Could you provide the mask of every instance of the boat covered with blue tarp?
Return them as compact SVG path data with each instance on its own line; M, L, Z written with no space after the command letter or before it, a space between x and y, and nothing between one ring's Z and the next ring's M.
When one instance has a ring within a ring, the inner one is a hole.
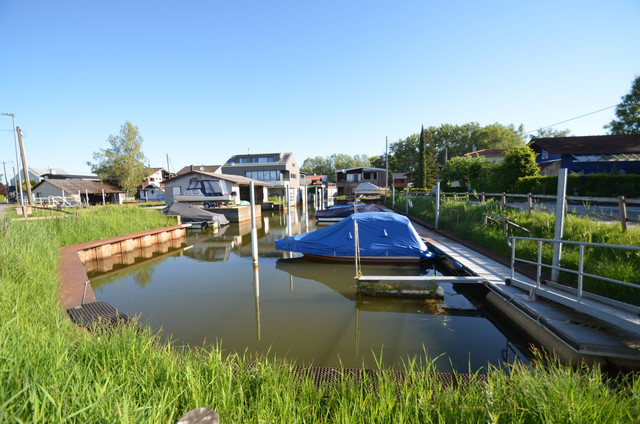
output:
M291 236L275 241L275 246L277 250L301 253L309 257L330 260L353 260L355 248L355 223L357 223L357 229L360 259L364 261L387 262L412 262L434 257L426 246L407 217L391 212L365 212L353 214L334 224L308 233Z
M352 214L356 211L360 213L368 212L387 211L387 209L379 205L359 203L355 206L352 204L347 204L335 205L327 209L316 211L315 216L319 222L334 222L339 221Z

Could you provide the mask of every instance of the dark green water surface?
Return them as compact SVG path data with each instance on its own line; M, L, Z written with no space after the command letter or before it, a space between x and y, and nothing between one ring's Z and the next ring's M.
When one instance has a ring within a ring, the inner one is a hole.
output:
M254 271L251 253L250 224L230 224L216 233L188 232L185 243L162 254L145 255L158 257L107 275L89 272L97 299L105 301L130 316L139 316L141 322L172 336L178 345L197 345L221 343L223 349L230 352L266 353L301 364L318 366L375 367L376 358L386 365L401 368L408 357L424 362L425 354L436 359L437 370L443 372L454 369L462 373L514 361L516 356L525 361L523 353L492 322L499 323L499 318L489 318L452 284L442 284L446 298L434 305L421 299L375 298L360 297L355 294L354 265L310 262L275 250L273 241L286 236L286 215L275 212L264 212L258 230L260 259L258 268ZM418 266L364 265L363 275L421 275L435 272ZM294 234L317 228L311 219L293 211L291 229ZM104 269L112 268L109 264L97 264Z

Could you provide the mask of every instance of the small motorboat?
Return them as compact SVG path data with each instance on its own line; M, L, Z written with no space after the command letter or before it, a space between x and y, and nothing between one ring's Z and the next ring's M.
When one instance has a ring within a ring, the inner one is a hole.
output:
M360 260L364 262L396 263L417 262L434 257L407 217L391 212L365 212L351 214L335 224L307 233L287 237L275 241L276 250L295 252L304 254L305 258L334 261L353 261L356 241L359 247Z
M315 216L319 223L328 222L336 222L341 220L355 212L361 213L366 212L380 212L388 210L381 206L370 204L359 203L358 205L348 204L335 205L325 210L316 211Z
M178 202L200 202L207 208L211 206L225 203L234 202L237 193L225 193L223 182L219 180L209 179L205 180L197 180L191 181L183 194L178 194L174 195L174 199Z
M221 226L229 224L228 219L223 214L215 213L190 205L176 203L163 209L163 213L166 215L176 215L180 216L183 223L191 223L193 228L210 229L218 228Z

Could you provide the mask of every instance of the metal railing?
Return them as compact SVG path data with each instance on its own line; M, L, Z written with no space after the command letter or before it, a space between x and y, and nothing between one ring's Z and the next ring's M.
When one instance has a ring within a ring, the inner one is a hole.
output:
M633 251L640 251L640 247L597 243L560 240L512 236L508 238L511 249L511 279L515 280L515 263L518 262L536 266L536 285L538 289L541 288L541 277L543 268L553 269L572 274L577 275L577 288L575 292L578 302L586 295L583 290L583 283L585 277L632 288L640 290L640 285L610 278L589 273L584 271L584 261L585 247L591 247L617 249ZM542 263L542 247L543 243L578 246L579 254L577 270L563 267L546 264ZM537 242L537 260L533 261L516 257L516 242L519 240L533 242ZM589 293L589 298L596 298L601 301L605 300L610 304L615 304L617 307L622 302L595 294ZM633 310L638 307L632 306Z

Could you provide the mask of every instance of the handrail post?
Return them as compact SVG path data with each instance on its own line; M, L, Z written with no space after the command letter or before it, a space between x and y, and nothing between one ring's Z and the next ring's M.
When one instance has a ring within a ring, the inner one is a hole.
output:
M583 289L583 276L584 254L584 244L580 244L579 248L578 281L578 288L577 292L578 300L582 299Z
M512 249L511 256L511 279L515 279L515 256L516 248L515 250L516 243L516 239L512 237L511 242L511 251Z
M537 287L540 288L541 284L541 273L542 263L541 265L542 259L542 240L538 240L538 244L537 263L537 274L536 279Z

